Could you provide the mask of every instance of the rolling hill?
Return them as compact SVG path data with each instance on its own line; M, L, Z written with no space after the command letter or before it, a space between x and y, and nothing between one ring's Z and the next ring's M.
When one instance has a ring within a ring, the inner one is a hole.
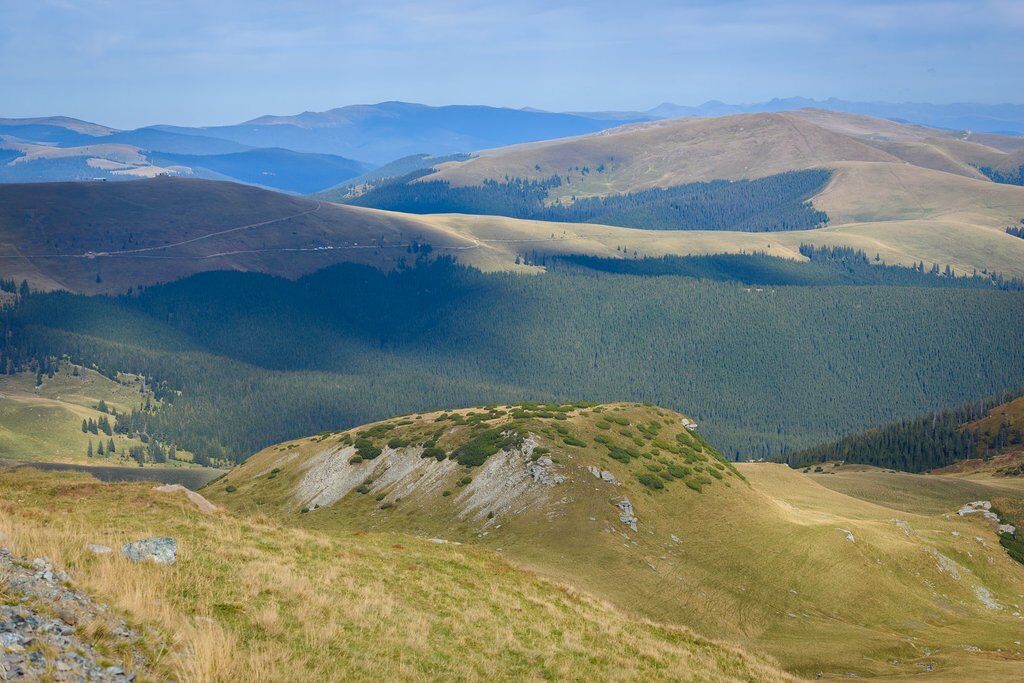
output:
M411 414L356 428L283 443L260 452L203 492L216 502L255 519L269 516L312 533L351 534L402 533L450 547L486 548L523 567L605 598L626 612L691 628L774 657L797 676L908 678L926 673L938 680L1001 680L1019 670L1022 627L1016 602L1024 587L1020 567L1000 548L993 523L949 514L962 504L992 492L981 482L941 487L938 509L907 508L834 492L811 477L775 464L729 464L695 431L692 421L675 412L638 404L523 404Z
M56 183L0 185L0 269L6 278L27 279L33 288L94 292L124 292L130 288L178 279L194 273L212 270L251 270L294 277L345 260L390 267L406 256L412 242L429 242L438 250L466 248L473 242L410 218L305 199L231 183L161 177L132 183Z
M1019 154L1018 139L999 136L975 136L849 114L806 110L773 114L748 114L709 119L678 119L631 125L591 135L483 151L470 160L440 164L432 174L411 176L405 185L410 196L422 191L416 186L447 183L454 192L465 187L512 193L509 182L546 183L547 201L571 205L581 198L602 197L718 180L753 180L821 168L831 173L829 183L810 199L813 208L828 215L826 227L758 235L728 231L673 231L666 235L538 222L514 222L491 217L466 221L456 216L428 216L428 221L497 242L500 234L511 244L533 241L537 250L549 248L556 253L610 251L623 244L646 255L755 251L795 256L800 243L854 246L889 263L949 265L961 274L987 270L1020 276L1024 259L1024 243L1005 234L1005 226L1018 224L1024 214L1024 188L994 182L978 168L1013 168ZM389 209L388 203L375 203L371 194L363 194L359 204ZM389 185L387 197L395 197L396 189Z
M100 137L87 137L81 143L60 145L12 136L0 136L0 183L16 183L138 179L162 176L175 176L236 181L294 193L309 193L328 188L368 171L368 165L335 155L301 153L283 149L253 149L231 142L148 129L113 133ZM21 134L30 135L35 131L25 129Z

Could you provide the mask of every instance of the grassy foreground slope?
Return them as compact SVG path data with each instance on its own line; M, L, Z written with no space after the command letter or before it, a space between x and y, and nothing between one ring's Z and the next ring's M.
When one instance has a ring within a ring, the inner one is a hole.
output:
M691 628L772 655L796 675L908 677L925 673L938 680L1005 680L1024 666L1018 641L1024 639L1019 604L1024 582L1019 566L999 547L994 526L949 514L955 506L936 512L900 510L837 493L782 465L729 465L674 412L637 404L524 405L410 415L342 432L330 432L265 449L205 491L214 501L259 518L265 514L302 528L332 533L397 532L433 536L492 549L520 564L603 597L630 613Z
M0 530L3 545L26 557L45 556L70 572L75 587L112 606L144 633L153 678L189 681L228 681L594 678L721 681L786 680L787 676L769 661L697 636L685 629L633 618L593 598L514 567L491 551L390 533L328 534L285 527L266 519L247 519L223 512L203 514L182 495L157 493L147 484L100 484L82 475L0 470ZM131 564L118 554L92 555L84 547L89 543L119 544L155 533L177 537L180 554L176 565Z

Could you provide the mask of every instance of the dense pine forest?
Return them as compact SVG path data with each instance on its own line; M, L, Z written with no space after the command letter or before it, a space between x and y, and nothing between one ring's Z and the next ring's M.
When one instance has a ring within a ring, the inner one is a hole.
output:
M415 181L430 171L423 169L400 179L387 181L348 202L357 205L413 213L457 213L499 215L518 218L565 222L589 222L636 228L672 230L735 230L757 232L810 229L827 223L828 215L811 207L808 200L828 183L830 172L822 170L789 172L753 180L697 182L663 189L653 189L620 195L576 199L570 203L547 203L549 191L562 185L562 178L556 175L540 182L513 178L501 182L487 179L481 186L451 187L447 181ZM584 174L604 172L599 169L581 169Z
M535 253L523 255L521 261L559 270L586 270L651 277L671 275L718 281L735 281L752 285L799 286L872 285L941 288L997 289L1009 291L1024 291L1024 280L992 273L985 275L975 273L968 277L955 276L949 265L940 269L937 263L927 266L923 263L910 267L881 264L869 258L865 252L845 247L816 247L812 245L801 245L800 252L809 259L801 262L769 256L763 253L631 258L604 258L585 255L574 255L549 257Z
M338 265L294 281L251 273L213 272L117 298L31 292L3 314L0 368L8 372L66 354L109 375L119 370L144 374L153 386L165 387L163 409L147 418L149 435L204 457L240 459L268 443L418 410L522 400L648 401L676 408L698 419L704 434L731 456L760 457L800 448L874 425L1024 385L1024 295L993 290L909 287L748 286L738 282L713 282L675 275L645 277L588 270L557 270L538 276L484 273L441 259L388 273L353 264Z
M1018 425L1006 424L992 435L969 429L963 429L964 424L983 418L989 410L1020 395L1019 391L887 424L879 428L847 436L836 441L789 453L779 459L795 467L803 467L816 463L838 460L914 472L922 472L946 466L963 459L984 457L991 452L1022 443L1024 437Z

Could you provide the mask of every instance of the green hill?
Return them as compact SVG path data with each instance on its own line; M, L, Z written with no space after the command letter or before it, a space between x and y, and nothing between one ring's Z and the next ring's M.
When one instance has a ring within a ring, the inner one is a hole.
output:
M270 517L305 530L336 535L402 533L450 546L487 548L520 565L602 597L627 612L688 627L773 656L796 675L909 677L927 672L940 679L1000 680L1020 665L1019 645L1024 628L1012 613L1024 582L1018 567L999 546L994 525L970 517L896 509L834 492L780 465L727 463L679 413L639 404L522 404L406 415L365 426L283 443L262 451L203 492L213 500L254 519Z
M399 216L328 204L232 183L189 179L157 178L133 182L52 183L0 185L0 274L20 281L25 278L35 289L61 289L91 293L116 293L209 270L259 271L293 278L345 260L388 268L407 255L410 244L416 241L432 243L438 250L470 244L467 240Z

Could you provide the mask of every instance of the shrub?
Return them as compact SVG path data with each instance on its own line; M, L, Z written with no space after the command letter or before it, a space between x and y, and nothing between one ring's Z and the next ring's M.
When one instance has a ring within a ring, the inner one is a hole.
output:
M446 454L444 450L436 446L432 446L424 449L420 456L424 458L434 458L439 461L446 459Z
M364 494L364 495L368 493L370 489L369 485L364 483L365 484L361 484L355 488L355 491L360 494Z
M611 439L603 434L599 434L594 436L595 442L603 444L607 444L611 443Z
M636 476L640 483L649 488L654 490L665 488L662 480L657 477L647 473L641 473Z
M587 443L577 438L571 436L567 436L562 440L565 444L576 447L586 447Z
M449 490L445 490L442 494L443 497L448 497L451 495L451 491Z
M379 494L374 497L377 502L382 501L386 496L386 494L382 493Z
M358 454L351 457L348 462L351 464L358 464L362 462L363 458Z
M685 483L688 487L694 490L699 493L703 492L702 491L702 487L698 482L691 479L686 479Z
M483 464L487 458L501 450L521 444L523 440L519 434L514 432L508 433L501 427L487 430L478 434L452 452L451 457L462 465L468 467L475 467Z
M356 438L355 445L358 455L364 460L371 460L381 455L382 449L374 445L368 438Z
M626 450L616 447L610 448L609 456L618 461L624 463L628 464L631 458L630 454Z
M226 494L227 493L233 493L237 491L237 487L233 485L228 485L225 489Z
M465 486L472 482L472 478L469 476L464 476L459 480L458 484L461 486Z
M605 430L609 430L611 428L611 424L605 421L600 421L595 423L595 427L599 429Z
M408 445L409 441L405 439L398 437L392 437L388 442L388 447L394 449L402 448Z
M709 468L711 469L706 470L708 474L712 475L715 478L721 480L724 475L718 470L713 468Z
M692 470L688 467L684 466L672 465L668 467L668 472L674 477L678 479L682 479L691 474Z
M303 507L300 511L301 514L305 514L309 512L309 508L307 507Z

